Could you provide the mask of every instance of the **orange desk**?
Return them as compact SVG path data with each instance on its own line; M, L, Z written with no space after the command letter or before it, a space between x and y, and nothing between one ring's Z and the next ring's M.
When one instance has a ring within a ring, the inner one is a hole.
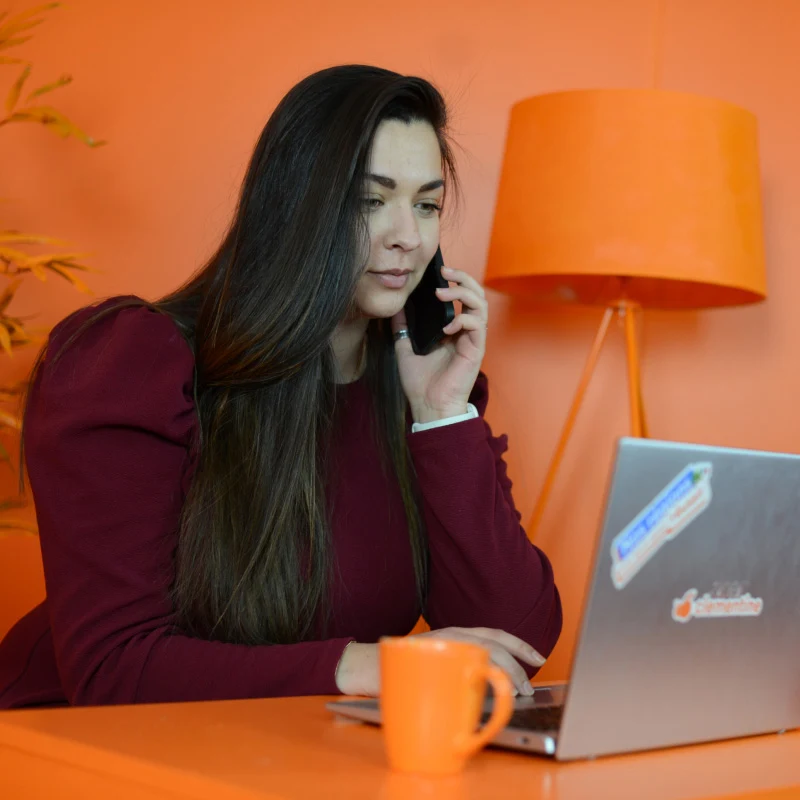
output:
M386 768L379 729L335 720L325 709L322 698L286 699L100 708L0 712L0 797L4 800L140 799L265 800L292 798L407 800L468 800L508 798L562 800L610 799L663 800L678 798L800 798L800 732L666 751L560 765L543 758L487 750L473 760L461 778L429 780L391 774Z

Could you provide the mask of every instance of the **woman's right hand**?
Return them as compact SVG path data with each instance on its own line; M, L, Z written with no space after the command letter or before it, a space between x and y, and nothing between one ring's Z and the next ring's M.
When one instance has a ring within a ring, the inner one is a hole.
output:
M491 661L505 672L511 681L516 693L529 696L534 692L520 661L538 669L545 663L544 657L528 644L514 635L501 630L486 628L463 628L451 627L417 634L416 637L439 638L479 645L488 651ZM344 695L379 696L380 687L379 644L352 643L345 648L336 673L336 685Z

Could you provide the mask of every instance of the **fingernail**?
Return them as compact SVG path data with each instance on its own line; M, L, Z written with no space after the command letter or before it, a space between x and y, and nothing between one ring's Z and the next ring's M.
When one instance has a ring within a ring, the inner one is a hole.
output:
M446 289L445 287L437 287L436 290L437 293L439 293L447 290Z
M543 656L533 649L531 649L531 659L535 662L537 666L541 666L545 664L546 660Z
M534 693L534 689L531 684L526 682L522 688L522 694L526 696L532 696Z
M442 268L442 272L453 273L454 271L453 269L446 266L443 266Z

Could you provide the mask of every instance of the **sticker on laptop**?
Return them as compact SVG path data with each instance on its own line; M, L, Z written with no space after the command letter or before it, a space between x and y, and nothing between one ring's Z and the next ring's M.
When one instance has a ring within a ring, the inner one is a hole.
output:
M685 592L683 597L672 601L672 617L676 622L685 623L694 618L754 617L759 616L762 612L764 604L763 598L751 596L750 592L740 593L734 596L720 596L707 592L700 597L697 589L692 588Z
M612 565L611 576L614 586L619 590L623 589L651 558L669 541L676 537L708 507L712 498L711 482L712 466L711 462L698 462L687 465L612 541L611 546Z

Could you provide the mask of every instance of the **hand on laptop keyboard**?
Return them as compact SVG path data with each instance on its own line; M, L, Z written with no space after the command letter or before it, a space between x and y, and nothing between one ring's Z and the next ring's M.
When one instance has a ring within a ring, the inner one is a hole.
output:
M488 651L492 662L506 673L510 679L516 694L530 697L533 693L533 689L520 662L539 668L545 663L545 659L531 646L516 636L501 630L486 628L466 628L450 627L415 635L419 637L434 637L479 645ZM345 648L336 672L337 687L343 694L369 696L380 695L380 678L378 652L379 644L365 644L353 642Z
M498 629L482 628L462 628L451 627L417 635L424 637L436 637L476 644L488 650L492 662L506 672L518 694L529 697L534 693L525 671L519 661L538 668L545 663L544 657L528 644L514 635Z

